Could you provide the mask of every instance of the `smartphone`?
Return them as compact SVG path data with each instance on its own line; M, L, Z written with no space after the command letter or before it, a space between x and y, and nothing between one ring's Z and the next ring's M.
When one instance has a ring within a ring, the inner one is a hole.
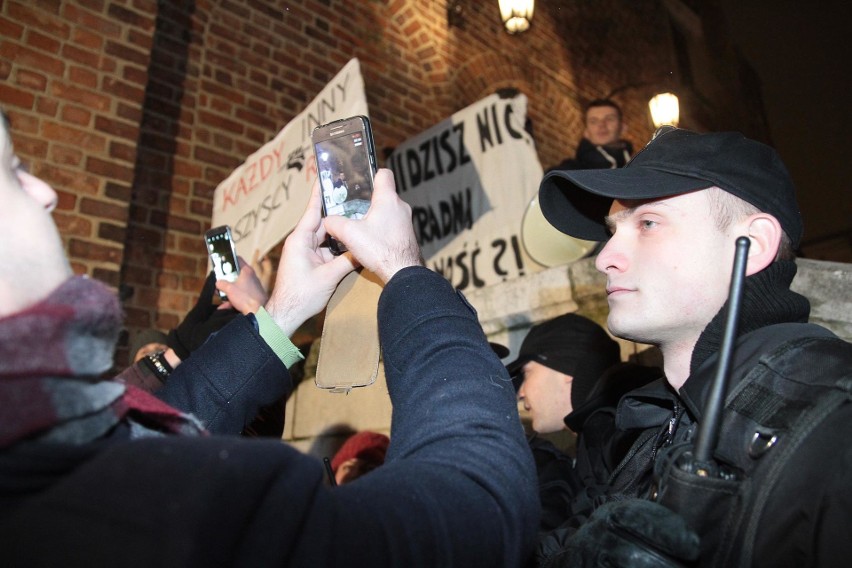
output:
M235 246L232 238L230 226L226 225L212 228L205 233L205 240L208 252L215 274L217 280L227 280L233 283L237 278L240 271L239 263ZM228 299L226 294L217 290L220 297L224 300Z
M372 196L374 184L374 175L377 167L374 143L370 122L367 117L359 115L318 126L311 132L322 196L322 215L341 215L354 219L362 218L368 211ZM328 245L333 254L338 255L347 250L343 244L329 236Z

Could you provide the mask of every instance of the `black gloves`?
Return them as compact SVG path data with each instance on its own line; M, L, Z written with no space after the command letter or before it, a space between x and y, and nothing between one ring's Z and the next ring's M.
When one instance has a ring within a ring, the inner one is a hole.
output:
M653 567L678 567L691 566L699 557L699 538L687 525L682 517L660 504L642 499L630 499L605 504L596 510L588 520L554 552L554 543L543 542L544 555L539 555L539 566L551 568L564 566L577 567L595 567L599 566L640 568Z
M181 360L187 359L191 353L203 344L209 336L220 329L239 313L233 309L218 310L213 301L213 296L216 292L215 285L216 281L215 274L211 271L206 280L195 306L188 313L178 327L169 332L167 342Z

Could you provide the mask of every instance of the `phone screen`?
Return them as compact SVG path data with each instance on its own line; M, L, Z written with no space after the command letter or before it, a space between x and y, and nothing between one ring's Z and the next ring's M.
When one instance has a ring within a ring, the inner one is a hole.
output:
M339 128L342 132L335 134L335 128L320 127L328 130L328 138L322 139L322 132L317 133L319 138L315 137L314 145L323 200L324 215L340 215L354 219L362 218L368 211L373 190L372 141L367 130L368 126L362 119L350 119L358 123L354 128Z
M209 231L206 235L206 241L209 254L217 280L224 279L232 282L236 280L239 274L239 268L230 234L227 229L216 229Z

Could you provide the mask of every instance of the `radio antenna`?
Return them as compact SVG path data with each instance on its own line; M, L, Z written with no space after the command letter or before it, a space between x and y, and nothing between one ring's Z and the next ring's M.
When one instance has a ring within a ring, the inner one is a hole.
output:
M736 336L744 282L746 264L750 241L747 237L739 237L736 241L736 249L728 301L725 325L716 373L710 394L704 409L702 423L697 436L696 442L694 471L699 475L707 476L713 468L711 459L719 436L720 425L730 373L731 357Z

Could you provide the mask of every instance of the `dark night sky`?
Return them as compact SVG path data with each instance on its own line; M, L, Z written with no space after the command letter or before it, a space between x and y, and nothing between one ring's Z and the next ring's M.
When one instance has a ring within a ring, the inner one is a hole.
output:
M797 186L798 196L805 222L805 242L852 231L852 202L849 198L852 169L852 47L852 4L842 0L722 0L732 35L745 57L756 70L762 82L764 103L772 141L790 170Z

